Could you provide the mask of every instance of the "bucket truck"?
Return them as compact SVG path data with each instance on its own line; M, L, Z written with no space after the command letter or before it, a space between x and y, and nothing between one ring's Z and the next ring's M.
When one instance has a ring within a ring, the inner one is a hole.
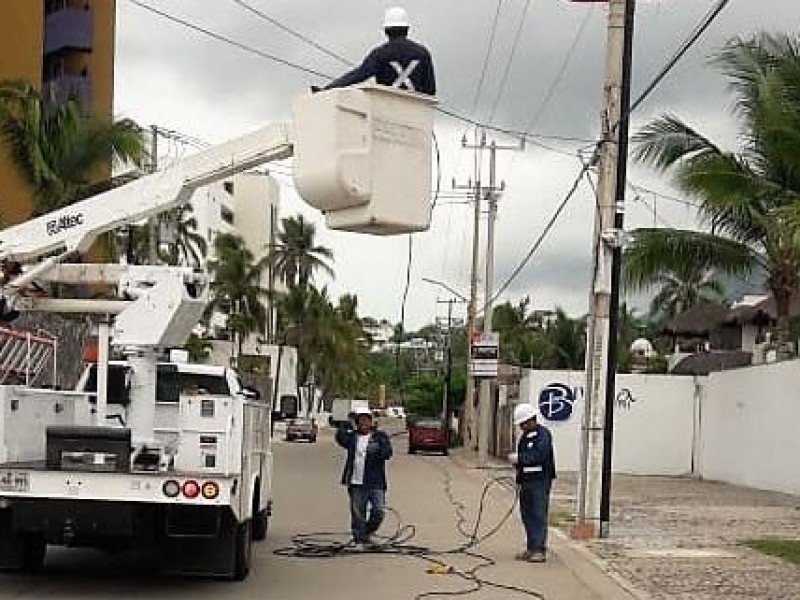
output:
M183 267L74 263L70 258L84 254L99 235L147 219L187 202L197 188L260 165L293 156L296 187L305 201L322 211L330 228L384 235L426 230L430 217L431 136L433 99L380 86L367 85L304 96L296 102L293 121L275 124L186 158L161 171L0 232L0 259L14 276L0 279L0 304L8 317L24 311L92 314L99 323L97 363L89 367L75 392L0 385L0 567L32 570L43 566L47 545L99 547L110 551L137 549L153 553L164 570L241 579L249 572L253 540L265 537L271 502L270 399L242 385L235 371L225 367L158 363L159 351L183 345L208 303L209 283L206 272ZM112 284L117 293L107 299L51 298L41 296L39 282ZM126 359L110 361L110 347Z

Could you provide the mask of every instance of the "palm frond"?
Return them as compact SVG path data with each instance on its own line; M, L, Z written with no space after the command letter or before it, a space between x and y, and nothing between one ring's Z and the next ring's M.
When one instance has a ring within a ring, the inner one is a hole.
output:
M658 282L660 277L667 272L681 273L690 270L702 272L712 269L730 276L742 276L748 274L758 262L758 258L749 247L735 241L696 231L656 229L638 229L633 232L633 243L625 250L624 257L623 280L626 288L633 291L645 289Z

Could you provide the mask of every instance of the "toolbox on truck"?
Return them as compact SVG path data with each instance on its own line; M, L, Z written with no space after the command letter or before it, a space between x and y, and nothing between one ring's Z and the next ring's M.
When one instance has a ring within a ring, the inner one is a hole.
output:
M130 472L131 438L131 430L126 428L89 426L48 426L46 430L46 465L49 470L77 470L107 472Z

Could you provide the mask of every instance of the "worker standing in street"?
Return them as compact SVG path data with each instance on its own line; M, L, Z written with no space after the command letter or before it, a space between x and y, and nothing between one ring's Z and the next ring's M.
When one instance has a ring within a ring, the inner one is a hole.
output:
M542 563L546 561L549 506L552 483L556 476L552 437L548 429L537 422L537 412L533 405L525 403L517 405L514 410L513 423L520 427L521 433L516 452L510 455L509 459L516 464L516 481L519 487L519 502L521 516L526 535L526 550L516 555L515 559L530 562Z
M392 456L393 451L390 439L386 433L373 427L373 416L368 407L357 409L355 415L355 429L347 427L338 428L335 438L337 443L348 451L342 476L342 484L347 486L350 501L351 529L356 550L366 550L372 546L371 536L378 530L385 516L385 498L387 487L385 464Z
M407 12L402 7L391 7L386 10L383 25L388 41L370 52L360 65L327 85L324 89L344 87L365 81L373 77L378 84L423 94L436 95L436 86L433 64L429 51L422 45L407 38L410 24Z

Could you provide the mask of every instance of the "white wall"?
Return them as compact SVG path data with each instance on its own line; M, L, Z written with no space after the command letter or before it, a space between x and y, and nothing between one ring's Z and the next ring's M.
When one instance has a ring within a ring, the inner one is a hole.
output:
M618 375L613 468L615 472L654 475L680 475L693 473L705 479L800 495L800 470L797 459L800 453L800 361L789 361L716 373L700 378L670 376ZM528 371L520 386L520 401L537 404L542 389L553 383L565 384L577 395L572 416L565 422L542 421L553 433L558 469L578 470L581 419L585 400L583 396L584 376L583 372ZM634 402L626 402L626 396L618 392L628 389Z
M615 406L615 424L613 458L613 470L620 473L662 475L683 475L693 472L693 440L696 418L697 404L694 379L689 377L632 374L617 376L617 402ZM553 434L558 469L572 471L579 469L581 420L583 415L585 378L584 372L544 371L528 371L520 387L520 401L526 401L538 406L542 415L541 422L549 428ZM552 384L562 384L567 387L574 398L572 415L565 421L548 420L548 403L540 404L540 392Z
M800 469L796 460L800 453L800 360L717 373L709 375L701 410L700 466L703 477L758 488L800 494Z

